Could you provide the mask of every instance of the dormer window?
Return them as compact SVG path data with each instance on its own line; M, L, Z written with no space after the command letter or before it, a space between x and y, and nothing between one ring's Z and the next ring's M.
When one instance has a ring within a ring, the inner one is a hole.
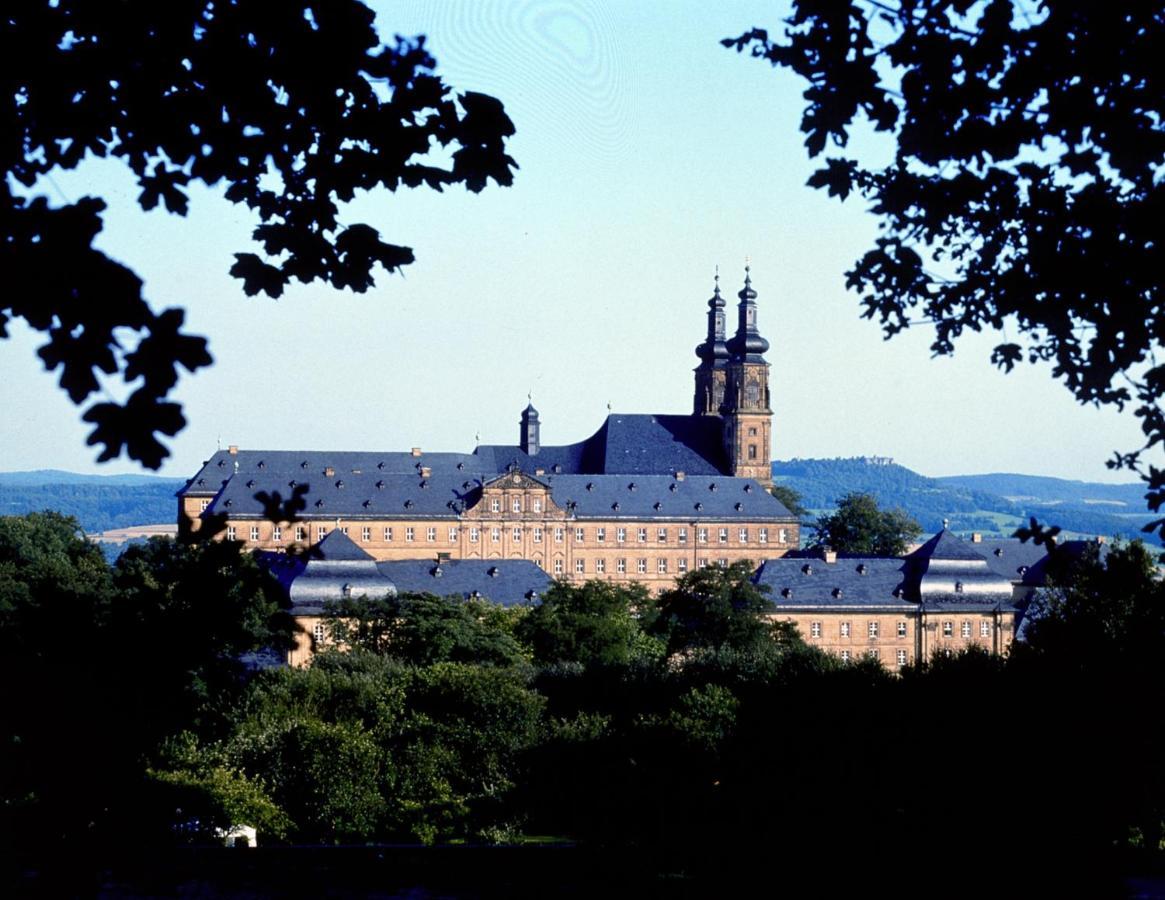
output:
M864 563L860 563L857 567L858 574L862 575L866 575L868 571L868 566Z
M813 571L813 567L807 563L803 565L801 570L804 575L811 575Z
M964 584L960 581L956 581L954 587L955 593L960 593L960 594L964 592Z

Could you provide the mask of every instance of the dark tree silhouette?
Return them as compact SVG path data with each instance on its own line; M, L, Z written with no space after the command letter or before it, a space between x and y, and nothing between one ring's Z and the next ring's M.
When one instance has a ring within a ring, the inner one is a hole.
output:
M167 399L182 367L191 372L212 362L204 339L184 332L182 309L152 310L135 272L93 247L106 204L97 196L53 207L45 196L28 196L40 178L93 157L117 158L137 176L140 207L185 215L188 183L224 184L226 199L251 209L259 222L253 233L264 254L238 253L231 273L242 280L245 293L279 296L291 279L365 291L376 263L390 273L414 261L411 248L388 242L369 224L343 221L342 205L362 190L459 184L478 192L491 180L509 186L516 163L505 153L504 140L515 131L498 100L475 92L453 95L438 76L421 37L382 44L373 25L374 13L358 1L264 4L252 0L96 3L62 0L55 3L19 3L0 17L0 82L6 107L0 151L0 254L7 282L0 308L0 338L10 318L21 318L48 338L38 354L74 403L81 405L104 387L101 376L121 376L128 397L89 404L82 417L94 426L87 442L101 446L100 461L125 455L155 469L168 453L157 435L173 436L186 424L179 405Z
M1165 441L1165 363L1155 356L1165 336L1165 315L1159 296L1165 131L1161 129L1165 14L1159 4L1028 3L1021 0L900 2L797 0L781 39L757 28L722 43L794 71L809 81L801 127L810 157L820 155L829 144L843 149L860 116L898 141L894 158L885 166L861 161L854 153L829 157L808 183L843 199L858 192L880 219L881 235L848 274L847 285L860 293L865 317L878 320L889 337L922 320L936 329L932 350L948 355L964 330L1007 329L991 360L1007 371L1023 360L1052 362L1054 373L1082 403L1134 405L1147 441L1141 450L1116 454L1109 467L1135 469L1146 481L1152 511L1165 504L1165 471L1143 461L1141 453Z
M922 533L918 522L900 509L883 510L879 508L875 498L869 494L849 493L838 500L838 508L834 513L823 516L812 525L815 531L814 546L826 546L845 554L893 557L905 554L908 545Z

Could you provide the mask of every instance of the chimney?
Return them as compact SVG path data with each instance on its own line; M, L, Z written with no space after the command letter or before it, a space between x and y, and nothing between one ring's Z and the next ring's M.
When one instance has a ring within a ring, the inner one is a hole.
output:
M422 455L422 451L420 447L412 447L410 452L412 457L419 457Z
M238 445L229 445L228 449L228 453L233 456L238 454Z
M683 482L686 476L684 471L677 470L675 473L675 480L678 482Z
M422 478L429 478L431 475L431 468L426 466L425 466L420 469L420 474Z
M837 561L837 552L832 548L827 546L822 548L822 559L828 564L835 564Z
M972 532L971 539L972 543L982 543L982 533L976 532Z
M335 472L333 467L329 466L330 467L325 467L324 473L325 477L330 478L334 476Z
M1106 544L1106 537L1102 535L1097 535L1094 542L1098 545L1102 545Z

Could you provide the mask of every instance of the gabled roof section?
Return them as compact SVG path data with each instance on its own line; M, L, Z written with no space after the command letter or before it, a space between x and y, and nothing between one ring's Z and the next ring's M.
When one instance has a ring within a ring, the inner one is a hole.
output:
M917 597L924 606L946 606L952 604L962 607L1010 605L1013 593L1011 579L996 572L973 544L960 538L945 528L906 558L917 580Z
M718 475L727 471L722 442L722 423L719 418L710 416L636 414L607 416L603 471L607 474L665 474L680 471L690 475Z
M349 536L338 530L334 530L330 532L309 551L311 558L332 561L344 561L348 562L373 560L374 558L352 541Z

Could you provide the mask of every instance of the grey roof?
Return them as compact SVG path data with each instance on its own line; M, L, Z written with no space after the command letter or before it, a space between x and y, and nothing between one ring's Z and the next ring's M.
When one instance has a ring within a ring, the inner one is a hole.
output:
M323 613L327 603L349 598L377 598L407 592L427 592L442 596L482 597L504 606L533 601L553 583L550 576L532 562L524 560L462 560L437 562L428 560L377 561L342 532L333 531L301 556L269 551L259 554L260 563L277 578L291 601L293 615L318 615Z
M674 474L677 470L692 475L719 475L727 470L719 418L702 416L637 414L633 415L609 415L601 427L585 441L563 446L542 446L536 455L528 455L517 445L479 445L473 453L422 453L418 457L409 452L318 451L218 450L178 493L213 496L234 475L256 480L278 474L289 480L315 484L330 467L334 479L348 480L357 475L378 477L416 474L424 466L437 473L486 478L506 471L512 464L531 474L541 468L548 474Z
M875 607L897 609L913 609L916 605L905 597L906 566L901 558L872 557L846 557L829 564L822 559L781 557L764 561L754 577L754 582L769 587L769 597L779 608L792 609L802 607L839 609Z
M431 560L412 560L382 561L377 564L382 574L396 585L398 592L430 593L440 596L456 595L465 598L478 596L504 606L511 606L534 601L544 593L552 583L551 577L533 562L525 560L463 560L442 561L438 564Z
M685 476L682 481L666 475L550 475L537 478L550 486L554 502L578 518L650 519L655 518L690 520L705 518L744 521L797 520L782 503L752 479L717 476Z
M912 595L928 607L941 605L945 608L953 604L963 608L1002 605L1011 605L1013 586L1010 578L995 571L982 553L975 549L976 545L960 538L945 528L905 558L912 572L913 588Z
M392 474L378 468L361 466L325 475L323 470L299 467L291 471L264 467L229 475L207 507L204 516L225 515L233 519L266 518L264 507L256 495L278 493L285 501L298 488L306 487L304 519L456 519L460 513L478 503L483 483L503 476L472 474L460 459L406 474ZM552 475L530 476L549 487L553 502L578 519L603 518L687 520L706 518L739 521L797 521L793 515L754 480L719 476L686 476L682 481L667 475Z

